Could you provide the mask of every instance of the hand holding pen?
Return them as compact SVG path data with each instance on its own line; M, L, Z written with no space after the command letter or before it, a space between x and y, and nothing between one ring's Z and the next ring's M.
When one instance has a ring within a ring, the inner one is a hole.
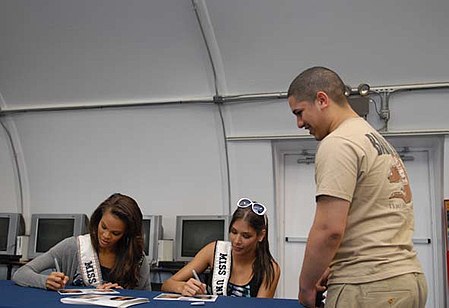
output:
M206 284L202 282L197 273L195 269L192 269L192 273L194 277L197 281L201 283L201 285L205 288L201 288L204 289L203 294L207 294L206 285Z
M201 281L196 271L194 270L196 269L192 269L192 273L194 277L196 280L201 282Z
M61 270L58 262L56 258L54 258L54 262L56 270L56 272L52 272L51 274L47 276L46 284L46 288L52 290L56 290L63 289L70 278L64 274Z
M181 293L185 296L193 296L199 294L206 294L206 284L202 283L198 275L194 269L192 270L193 278L191 278L185 283Z

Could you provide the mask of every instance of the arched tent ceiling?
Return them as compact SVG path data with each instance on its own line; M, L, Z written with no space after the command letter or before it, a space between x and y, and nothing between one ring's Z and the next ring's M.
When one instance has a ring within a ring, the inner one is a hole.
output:
M161 1L135 0L128 1L116 0L16 0L1 0L2 6L0 10L2 46L0 53L1 62L0 89L7 106L106 103L174 99L188 97L211 96L211 88L210 65L195 15L190 1L165 0Z
M213 97L215 93L213 71L202 30L206 35L215 65L220 95L285 91L291 79L301 70L312 65L327 65L341 72L346 81L354 85L363 82L379 85L445 81L449 80L447 54L449 47L449 21L446 17L449 7L447 0L400 0L393 2L385 0L373 1L345 0L328 1L264 0L156 0L0 0L0 82L1 106L3 110L38 106L79 105L200 99ZM193 8L195 3L199 9L201 27Z

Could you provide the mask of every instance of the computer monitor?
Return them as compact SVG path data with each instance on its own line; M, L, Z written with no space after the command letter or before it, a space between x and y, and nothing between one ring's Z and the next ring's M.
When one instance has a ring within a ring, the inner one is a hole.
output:
M88 232L88 217L84 214L33 214L31 218L31 228L28 252L28 258L32 259L45 252L62 240L69 237L84 234Z
M25 226L23 218L21 214L17 213L0 213L0 255L8 256L12 256L16 255L16 246L17 236L23 235L25 232Z
M143 227L144 249L145 254L149 263L154 263L157 261L158 251L158 240L162 239L163 235L162 216L160 215L143 215Z
M176 216L176 223L175 254L175 261L191 261L197 252L207 244L216 240L228 240L228 230L230 217L226 215L200 215L198 216Z

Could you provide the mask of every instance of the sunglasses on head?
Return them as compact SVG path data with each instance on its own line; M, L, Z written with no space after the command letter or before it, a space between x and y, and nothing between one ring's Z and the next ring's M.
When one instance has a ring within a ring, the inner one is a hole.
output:
M267 209L266 208L263 204L259 203L248 198L242 198L237 202L237 206L241 208L246 208L250 206L253 212L258 215L264 215Z

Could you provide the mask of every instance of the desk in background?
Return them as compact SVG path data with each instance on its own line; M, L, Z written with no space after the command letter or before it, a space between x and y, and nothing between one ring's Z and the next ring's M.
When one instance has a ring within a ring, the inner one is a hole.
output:
M66 307L96 307L94 306L64 304L60 302L61 295L54 291L50 291L41 289L16 286L14 282L7 280L0 280L0 306L5 307ZM205 303L204 307L209 307L224 308L228 307L239 308L303 308L296 300L288 299L274 299L252 298L237 298L220 296L215 302ZM136 308L145 307L166 307L175 308L182 307L186 308L196 306L190 306L190 302L182 301L165 301L151 300L161 292L156 292L133 290L119 290L120 294L137 297L145 297L150 299L150 303L140 304L135 306Z
M167 264L162 263L161 265L154 265L150 266L150 278L152 289L152 290L156 291L160 291L162 285L164 281L168 279L173 275L181 268L186 264L182 263L184 264L178 263L180 264L173 262L164 262ZM165 266L168 265L170 266Z
M154 265L150 267L150 279L153 291L160 291L163 282L178 272L181 268L187 264L187 262L161 262L157 265L158 266ZM202 273L198 273L202 281L209 281L210 271L211 270L207 269Z
M22 256L0 256L0 265L6 265L7 269L7 279L10 280L12 275L12 269L15 267L20 267L28 262L29 261L21 261L20 258ZM0 303L1 305L1 301Z

